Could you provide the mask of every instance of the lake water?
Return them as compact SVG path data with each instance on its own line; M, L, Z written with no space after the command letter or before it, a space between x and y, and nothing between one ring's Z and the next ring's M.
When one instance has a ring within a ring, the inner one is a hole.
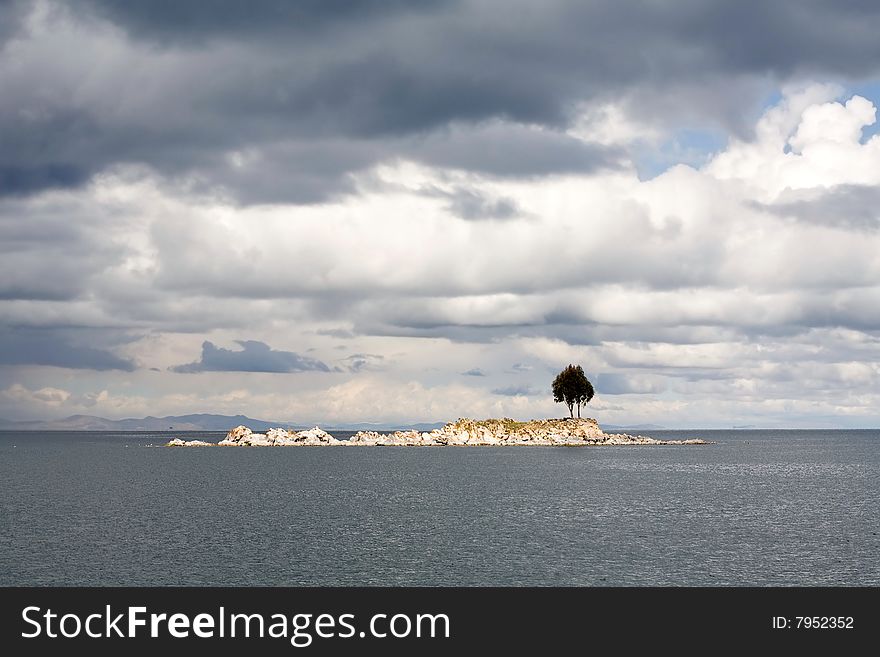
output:
M880 431L654 431L656 438L704 437L717 443L707 446L552 448L160 448L171 435L142 433L0 433L0 585L875 585L880 584ZM222 433L173 433L185 439L219 440Z

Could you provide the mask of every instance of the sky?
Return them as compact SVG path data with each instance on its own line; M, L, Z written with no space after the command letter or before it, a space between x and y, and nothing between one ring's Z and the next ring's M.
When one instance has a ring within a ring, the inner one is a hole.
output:
M459 417L555 417L567 413L549 394L553 376L569 363L581 364L597 391L586 413L606 424L654 424L670 427L879 427L880 408L880 5L872 0L666 1L385 0L208 2L74 0L70 2L0 0L0 417L11 420L57 418L79 413L115 418L212 412L299 423L447 421Z

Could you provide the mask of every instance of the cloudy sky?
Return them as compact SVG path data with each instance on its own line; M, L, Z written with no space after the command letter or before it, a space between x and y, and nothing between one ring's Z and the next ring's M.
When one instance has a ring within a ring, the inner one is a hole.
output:
M653 423L671 427L880 427L880 38L880 5L872 0L683 1L345 0L179 2L175 0L0 2L0 418L56 418L80 412L113 418L211 411L302 423L438 421L463 416L548 417L565 412L548 394L553 374L569 363L581 363L598 390L588 414L612 424Z

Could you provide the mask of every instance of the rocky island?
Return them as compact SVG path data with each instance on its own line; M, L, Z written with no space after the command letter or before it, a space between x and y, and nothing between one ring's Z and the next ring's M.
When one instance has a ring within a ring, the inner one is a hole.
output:
M495 419L483 420L461 419L429 432L421 432L413 430L388 433L362 430L347 440L339 440L317 427L304 431L296 431L279 428L271 429L264 433L256 433L244 425L231 430L217 446L255 447L262 446L535 446L564 446L569 447L607 445L701 445L709 443L700 439L676 440L659 440L648 437L604 432L593 418L565 418L521 422L509 419ZM215 444L197 440L186 441L176 438L166 444L171 447L207 447Z

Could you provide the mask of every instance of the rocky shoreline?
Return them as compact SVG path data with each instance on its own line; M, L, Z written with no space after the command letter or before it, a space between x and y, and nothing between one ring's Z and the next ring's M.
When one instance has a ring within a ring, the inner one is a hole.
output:
M242 425L231 430L221 442L215 444L198 440L185 441L175 437L165 445L171 447L199 447L222 446L247 447L271 446L540 446L657 445L704 445L708 442L700 439L676 440L659 440L648 437L604 432L594 418L567 418L520 422L508 419L473 420L461 419L429 432L409 431L398 431L391 433L380 433L373 431L360 431L348 440L339 440L317 427L304 431L295 431L278 428L271 429L264 433L256 433Z

